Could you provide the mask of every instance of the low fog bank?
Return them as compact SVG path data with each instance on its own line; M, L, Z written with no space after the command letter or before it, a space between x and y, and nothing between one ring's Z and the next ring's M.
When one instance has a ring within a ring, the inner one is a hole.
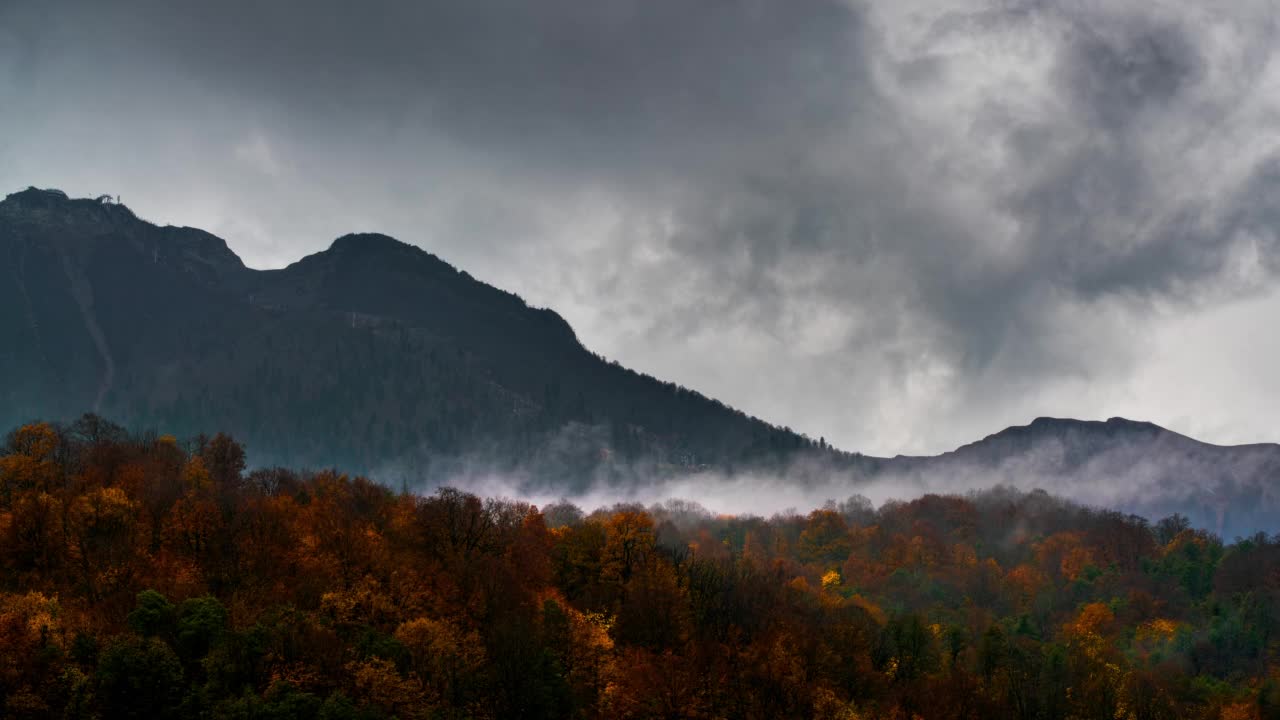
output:
M1280 532L1280 444L1221 446L1206 444L1151 424L1115 418L1103 422L1040 418L937 456L879 458L816 447L747 462L731 468L702 465L673 453L623 458L609 445L610 432L567 428L530 452L526 461L506 462L500 448L479 448L462 456L445 457L429 452L383 464L369 475L398 489L428 492L449 485L487 496L515 497L542 504L562 497L585 509L621 503L653 504L676 498L699 503L715 513L768 516L791 509L801 513L858 495L878 506L890 500L910 500L926 494L962 495L1001 486L1027 492L1039 489L1077 504L1142 516L1153 522L1176 513L1188 517L1195 526L1229 539L1259 532Z
M563 501L571 503L587 511L622 504L660 505L672 501L695 503L714 515L742 515L769 516L793 512L805 513L835 500L843 500L853 495L862 495L877 506L887 501L921 495L927 491L919 490L910 496L886 485L878 485L879 492L868 487L852 488L846 479L836 479L819 486L798 483L783 475L727 474L704 472L681 477L663 478L646 485L630 486L615 486L602 483L578 492L558 492L553 488L531 489L508 477L494 475L458 478L455 486L478 495L516 498L542 506Z
M1274 446L1242 449L1229 457L1208 459L1168 450L1126 445L1093 453L1086 458L1074 457L1060 442L1049 441L993 463L960 458L952 454L930 458L863 459L853 463L838 464L807 458L780 469L725 472L712 470L678 473L656 471L651 464L613 469L583 488L538 481L532 473L487 471L474 464L442 481L422 484L411 489L430 493L438 486L451 485L480 495L517 498L543 506L563 499L587 511L622 503L650 506L675 500L695 503L713 514L770 516L792 512L801 513L851 500L877 507L892 501L909 501L927 494L964 495L1004 487L1023 492L1040 490L1077 504L1142 516L1152 522L1177 513L1188 517L1193 525L1228 539L1264 532L1280 532L1280 495L1276 489Z

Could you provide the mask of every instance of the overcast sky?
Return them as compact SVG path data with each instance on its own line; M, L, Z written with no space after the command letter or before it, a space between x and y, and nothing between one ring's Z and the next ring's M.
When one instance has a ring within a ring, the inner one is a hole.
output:
M253 267L281 267L353 230L389 233L566 317L588 348L848 449L881 454L937 452L1041 415L1146 419L1217 443L1280 440L1280 283L1280 7L1272 0L1129 0L993 2L974 0L493 0L374 2L221 0L217 2L0 0L0 192L36 185L79 195L117 194L143 218L214 231Z

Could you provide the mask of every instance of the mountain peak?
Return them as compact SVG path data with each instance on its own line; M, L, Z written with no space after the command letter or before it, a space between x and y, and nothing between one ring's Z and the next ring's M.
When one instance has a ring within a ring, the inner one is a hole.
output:
M206 284L215 284L246 271L244 264L223 239L202 230L188 227L158 226L139 218L128 208L109 195L101 195L95 198L72 198L59 189L29 188L10 194L0 203L0 219L13 226L26 228L25 236L51 247L59 247L64 251L74 248L78 263L87 264L93 252L102 252L95 262L115 262L123 252L135 253L153 264L162 264L178 268L197 277Z
M1169 432L1167 429L1153 423L1146 421L1134 420L1117 416L1106 419L1105 425L1119 429L1134 430L1149 432Z
M417 250L415 246L380 233L349 233L335 239L329 248L330 252L347 253L378 253L399 251L404 249Z
M1132 440L1150 441L1161 437L1180 438L1184 437L1150 422L1132 420L1121 417L1112 417L1104 421L1040 416L1025 425L1010 426L976 441L961 446L955 450L935 457L943 457L959 455L1002 456L1012 452L1011 448L1020 448L1019 452L1050 439L1075 444L1117 443Z
M55 217L73 221L105 222L110 223L137 219L133 212L111 195L101 195L95 198L71 198L64 192L58 189L42 189L31 186L23 190L9 194L0 203L0 214L15 216L24 216L39 223Z
M2 204L25 208L49 208L71 201L66 193L57 189L41 189L30 186L24 190L8 194Z
M1127 431L1158 432L1167 432L1164 428L1147 421L1133 420L1117 416L1111 417L1104 421L1061 418L1042 416L1034 419L1025 428L1041 430L1058 429L1074 429L1105 430L1110 432ZM1017 430L1016 426L1006 430Z

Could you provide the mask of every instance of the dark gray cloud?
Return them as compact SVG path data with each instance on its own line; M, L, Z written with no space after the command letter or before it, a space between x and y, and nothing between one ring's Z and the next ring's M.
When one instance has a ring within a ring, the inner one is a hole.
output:
M1153 383L1215 382L1221 398L1253 395L1265 378L1223 371L1222 358L1204 356L1215 334L1193 318L1248 298L1262 298L1258 318L1274 307L1280 96L1275 8L1256 0L1211 9L1200 3L963 1L721 0L693 3L664 0L405 2L42 3L0 2L0 181L14 187L36 182L86 194L118 192L145 217L207 226L256 264L281 265L350 230L381 230L425 246L474 273L562 311L591 346L628 364L693 386L758 414L851 447L879 452L937 450L1036 415L1136 415L1223 440L1280 437L1280 416L1259 408L1234 419L1225 403L1177 397ZM1197 328L1199 365L1151 352L1178 328Z
M34 7L14 12L23 54L56 63L73 47L83 62L118 62L143 75L165 72L219 97L250 99L261 113L274 114L300 131L355 132L357 141L370 134L443 133L453 140L552 165L633 170L635 164L687 167L714 158L729 146L780 134L813 132L844 122L862 87L858 11L835 0L802 0L785 4L744 0L692 4L671 0L598 2L483 0L476 2L259 2L233 0L216 3L133 2L112 6L89 2L74 10Z

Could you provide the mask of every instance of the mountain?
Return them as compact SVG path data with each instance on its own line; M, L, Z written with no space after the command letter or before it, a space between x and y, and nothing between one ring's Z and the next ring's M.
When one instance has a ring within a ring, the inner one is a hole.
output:
M8 426L34 418L69 419L89 409L135 427L162 427L192 434L213 428L232 433L256 452L253 461L373 473L385 482L427 482L492 472L524 474L528 482L573 487L630 473L663 474L748 463L776 463L802 452L831 454L795 432L767 424L692 391L627 370L586 350L561 316L478 281L421 249L378 234L344 235L325 250L279 270L250 270L219 238L198 229L154 226L108 198L72 199L59 191L30 188L0 201L0 330L10 341L0 352L0 422Z
M1280 530L1280 445L1222 447L1205 444L1151 424L1115 418L1104 422L1041 418L938 456L881 458L842 453L727 407L690 390L627 370L588 351L561 317L477 280L421 249L378 234L344 235L326 249L279 270L250 270L220 239L199 229L151 225L110 199L71 199L59 191L28 189L0 201L0 330L11 341L0 347L0 428L37 418L67 420L90 409L136 428L159 427L186 434L223 429L247 444L254 464L329 467L370 474L387 484L457 482L498 474L529 487L573 493L599 482L631 486L704 471L709 479L749 468L841 495L860 492L887 497L1006 484L1028 490L1039 487L1082 501L1157 518L1177 511L1227 535L1261 529Z
M1000 483L1026 490L1039 488L1067 495L1078 501L1118 509L1156 519L1178 512L1189 517L1193 524L1214 530L1225 536L1246 535L1258 530L1280 531L1280 444L1221 446L1201 442L1147 422L1112 417L1104 422L1039 417L1028 425L1009 428L938 456L872 459L864 475L873 482L884 482L923 491L958 491Z

